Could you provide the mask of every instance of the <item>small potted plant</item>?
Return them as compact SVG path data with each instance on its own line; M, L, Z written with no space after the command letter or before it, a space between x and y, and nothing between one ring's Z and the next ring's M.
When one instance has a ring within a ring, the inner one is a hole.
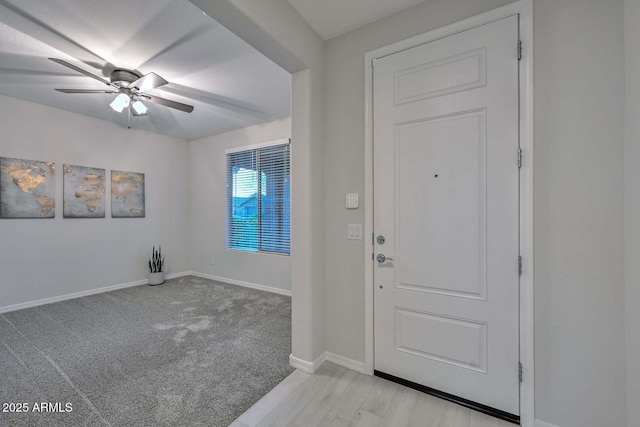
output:
M157 251L153 245L152 253L149 258L149 264L148 262L150 272L149 277L149 285L159 285L164 283L164 274L163 269L165 258L161 252L161 247L160 245Z

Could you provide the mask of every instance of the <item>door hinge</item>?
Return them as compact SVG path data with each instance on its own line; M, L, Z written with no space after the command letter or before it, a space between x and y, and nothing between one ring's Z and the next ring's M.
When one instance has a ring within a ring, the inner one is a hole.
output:
M372 245L375 245L375 233L372 233Z
M523 269L522 256L518 256L518 272L519 276L521 276L523 271Z
M522 166L522 150L523 149L519 148L517 150L517 162L518 168L521 168Z
M373 252L372 255L372 260L375 260L375 256Z
M518 363L518 368L519 382L522 383L523 379L523 367L521 362Z
M522 41L520 40L518 40L517 55L518 60L521 60L522 58L522 50L523 52Z

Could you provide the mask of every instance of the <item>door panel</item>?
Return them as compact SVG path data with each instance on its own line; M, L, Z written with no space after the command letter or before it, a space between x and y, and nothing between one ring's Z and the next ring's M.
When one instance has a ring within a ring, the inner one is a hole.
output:
M486 50L481 48L450 57L421 64L396 73L394 78L395 88L395 105L426 99L481 87L486 84Z
M486 373L486 347L487 325L484 323L452 318L440 315L419 312L396 307L396 350L476 371ZM421 338L427 334L431 339L425 340Z
M486 294L486 237L485 110L462 113L406 124L397 124L395 137L396 175L395 187L398 237L396 243L398 286L417 290L484 299Z
M375 370L402 378L513 414L519 414L519 387L518 372L519 326L518 322L519 174L516 158L518 146L518 16L513 16L379 59L374 64L374 227L376 235L385 235L385 244L375 244L375 252L392 259L376 263L374 274Z

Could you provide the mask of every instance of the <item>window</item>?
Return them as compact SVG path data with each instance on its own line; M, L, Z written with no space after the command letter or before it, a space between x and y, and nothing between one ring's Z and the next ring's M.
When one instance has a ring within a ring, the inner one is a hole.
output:
M248 150L227 152L227 248L248 251L290 254L290 151L288 142L279 141Z

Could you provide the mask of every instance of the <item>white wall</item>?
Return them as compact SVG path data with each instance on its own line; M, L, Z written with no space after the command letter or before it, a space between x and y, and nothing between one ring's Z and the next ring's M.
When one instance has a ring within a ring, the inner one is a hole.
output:
M625 185L625 227L625 259L627 350L627 384L628 394L627 399L628 427L640 427L640 276L640 192L638 188L640 181L640 18L640 0L625 0L624 5L625 25L626 89Z
M56 219L0 219L0 308L16 304L144 279L148 277L147 257L152 245L161 244L167 258L166 274L186 271L188 267L187 231L188 227L188 147L185 141L141 131L124 129L114 124L0 95L0 156L56 162ZM62 219L63 167L65 163L106 169L106 219ZM116 219L110 217L110 173L112 169L146 173L146 218Z
M623 16L622 1L580 0L534 0L535 98L535 191L536 417L562 427L626 426L625 344L622 219L623 209L623 133L624 121ZM326 318L327 350L358 361L364 360L363 242L346 241L346 223L363 223L364 211L346 211L343 197L348 191L363 194L364 84L363 58L365 52L509 3L501 0L432 0L326 42L325 56L325 198ZM637 287L637 271L635 281L627 283Z
M534 4L535 92L535 312L536 413L538 418L565 427L626 426L625 345L623 255L624 44L623 0L562 0L535 0Z
M290 256L226 250L226 202L227 194L225 150L280 139L289 139L291 135L291 120L287 118L234 131L190 142L190 194L191 206L190 211L191 225L190 238L191 270L197 272L230 279L287 290L291 289ZM214 266L209 262L214 257Z

